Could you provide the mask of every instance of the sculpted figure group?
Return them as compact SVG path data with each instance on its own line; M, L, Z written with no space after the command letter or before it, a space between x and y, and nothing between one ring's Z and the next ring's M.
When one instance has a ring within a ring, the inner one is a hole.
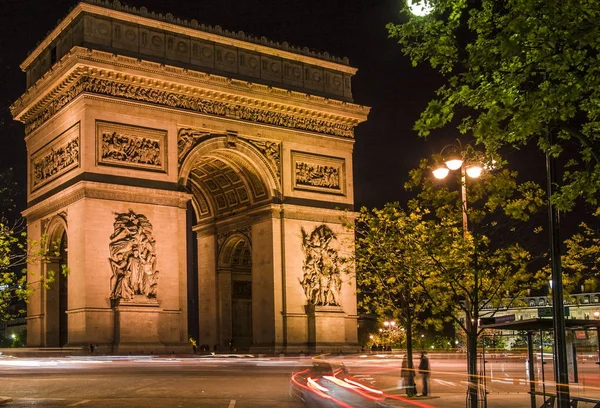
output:
M342 282L338 258L338 251L331 246L332 241L336 238L335 234L327 225L322 224L308 235L302 227L302 248L304 253L303 272L303 277L300 281L305 293L308 303L317 306L339 306L339 298Z
M111 299L122 299L126 301L133 299L135 295L142 295L148 298L155 298L157 293L159 272L156 268L156 252L152 226L146 217L141 214L137 214L130 210L128 213L117 213L113 233L110 237L109 251L110 255L109 261L113 272L110 282L111 286Z

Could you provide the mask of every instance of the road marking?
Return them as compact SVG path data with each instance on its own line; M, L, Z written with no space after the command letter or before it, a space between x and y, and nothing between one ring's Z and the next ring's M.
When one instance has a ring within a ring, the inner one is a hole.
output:
M89 402L91 402L91 400L84 400L68 405L66 406L68 407L72 407L88 403Z
M235 400L231 400L229 404L228 408L234 408L235 406L236 401Z
M507 384L512 384L515 382L511 379L503 380L494 379L490 380L493 382Z
M453 387L457 385L453 382L451 382L443 380L438 379L434 379L434 381L441 385L445 385Z

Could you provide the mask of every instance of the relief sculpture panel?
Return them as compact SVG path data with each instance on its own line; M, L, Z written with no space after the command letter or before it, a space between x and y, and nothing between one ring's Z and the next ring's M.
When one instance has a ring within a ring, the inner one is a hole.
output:
M293 187L297 190L308 190L312 191L345 195L345 164L344 159L332 157L308 154L292 151L293 179Z
M80 156L80 140L79 142L80 129L79 122L58 137L53 142L32 155L30 163L31 191L35 190L43 185L73 169L79 166Z
M167 155L166 148L166 131L141 127L100 121L96 121L96 130L97 163L101 165L107 165L128 167L145 170L166 172Z
M327 225L323 224L314 229L310 234L301 227L302 241L302 249L304 257L302 269L303 273L303 277L299 281L303 288L308 304L316 306L340 306L339 299L342 283L340 261L337 249L332 245L337 238L334 232Z
M156 250L152 224L143 214L138 214L130 209L128 213L115 213L114 230L110 237L109 252L109 261L112 271L110 282L110 298L114 300L133 301L147 301L156 298L157 294L159 272L156 268Z
M225 117L231 117L242 120L316 132L350 138L354 137L353 126L349 124L334 122L322 119L287 114L249 106L243 106L232 103L210 100L189 95L175 93L134 84L126 84L104 79L83 76L60 95L53 99L49 106L33 118L26 120L25 129L26 133L30 133L50 118L69 102L83 92L119 97L131 100L155 103L163 106L179 108L201 113Z

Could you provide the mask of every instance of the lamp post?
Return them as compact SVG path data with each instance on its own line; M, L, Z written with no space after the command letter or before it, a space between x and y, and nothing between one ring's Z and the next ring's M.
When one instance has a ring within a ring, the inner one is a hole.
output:
M563 286L561 264L558 210L551 200L556 190L556 179L555 160L551 157L550 152L546 152L547 193L549 234L552 278L553 285L551 290L552 294L553 325L555 345L554 350L554 367L556 384L557 404L557 408L568 408L570 405L570 396L568 370L566 337L565 333L566 329L564 313L563 296ZM548 133L547 138L548 144L552 145L554 141L552 134Z
M467 191L467 177L472 178L479 178L483 171L482 163L469 161L470 157L463 149L459 140L456 145L451 145L444 148L440 154L444 160L444 164L439 166L433 170L434 177L438 179L443 179L447 177L451 171L460 171L461 198L463 233L465 240L468 236ZM469 385L468 394L469 392L468 406L473 408L478 405L477 351L478 313L479 301L478 297L479 285L479 275L475 257L474 272L474 282L472 298L472 304L469 303L469 298L467 297L465 303L465 322L467 334L467 353Z

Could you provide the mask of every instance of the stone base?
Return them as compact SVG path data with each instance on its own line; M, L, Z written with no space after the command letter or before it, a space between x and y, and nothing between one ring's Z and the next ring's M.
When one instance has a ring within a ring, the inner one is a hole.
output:
M128 301L117 301L114 308L114 342L112 346L114 353L130 353L134 352L149 353L151 352L160 353L165 351L165 346L160 342L159 333L159 320L162 310L159 306L157 300L141 297Z
M308 346L318 348L327 345L336 346L346 344L345 321L346 317L343 310L340 306L322 306L306 305L306 311L308 318Z

